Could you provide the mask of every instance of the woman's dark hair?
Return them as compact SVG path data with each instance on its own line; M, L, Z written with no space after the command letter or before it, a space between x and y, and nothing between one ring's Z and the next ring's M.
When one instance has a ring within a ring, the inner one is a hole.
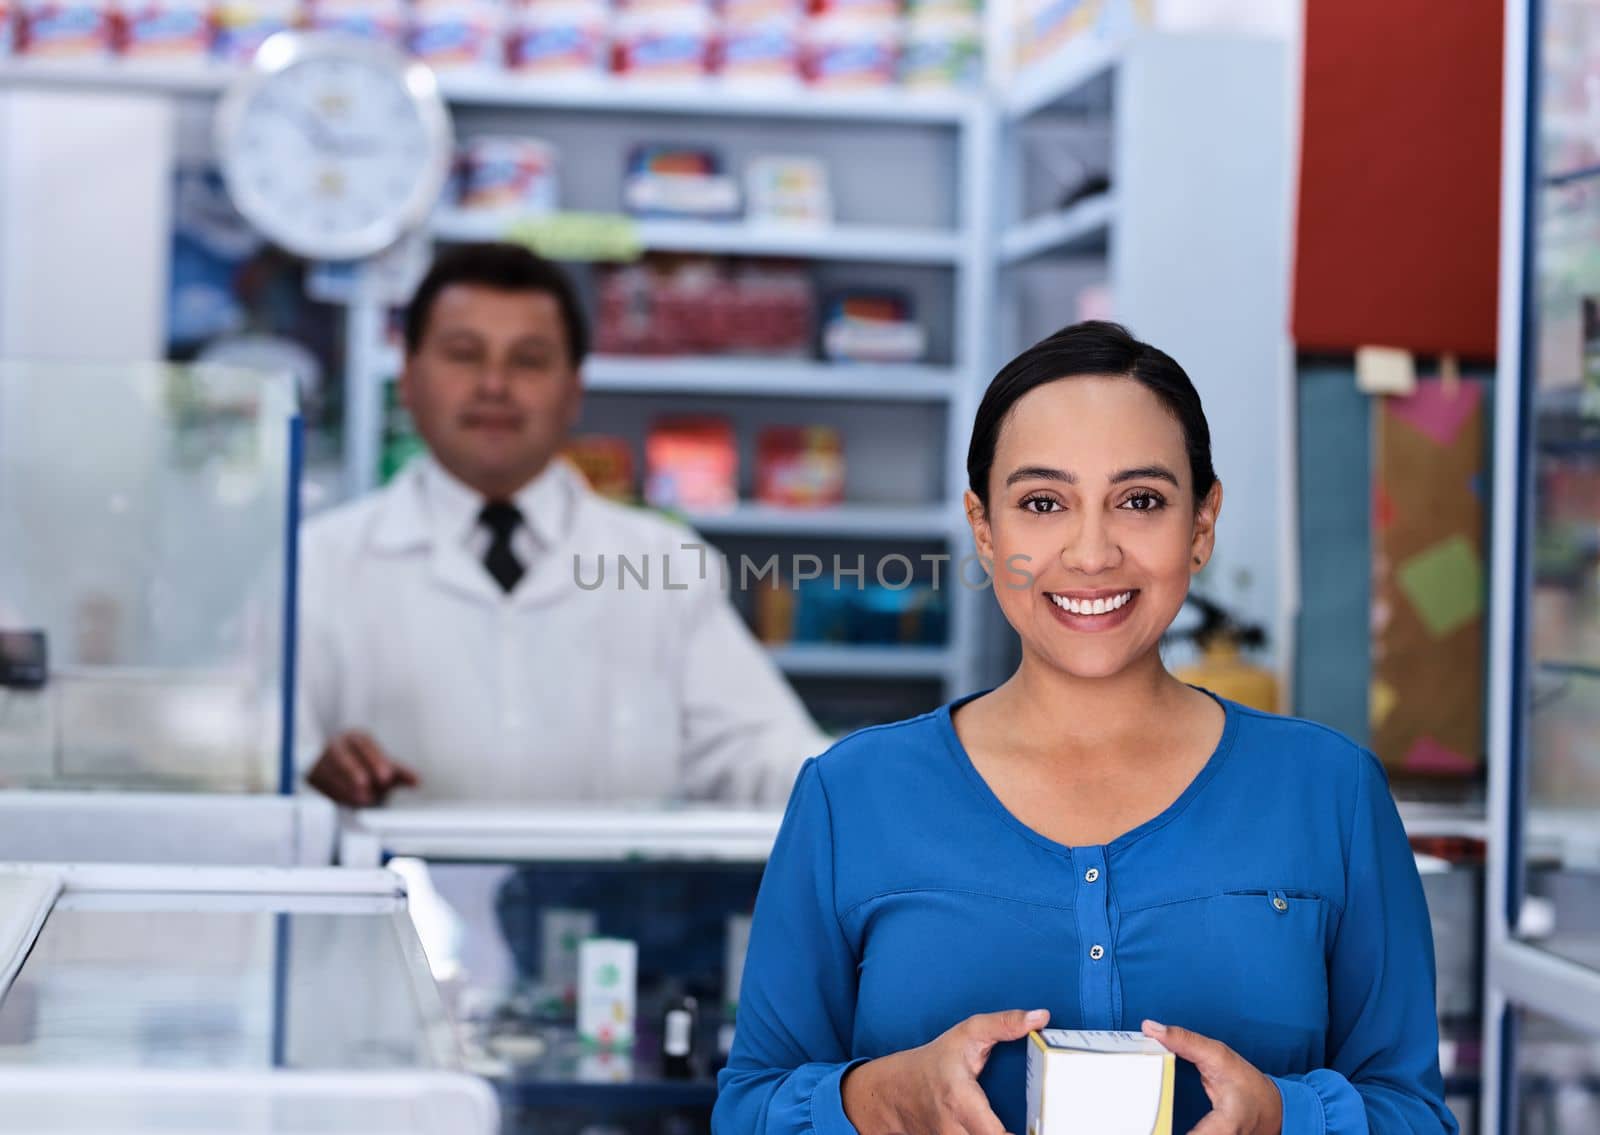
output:
M1133 337L1123 326L1111 322L1088 321L1066 326L1022 352L999 371L990 384L977 410L967 458L969 486L987 509L989 480L1001 427L1015 403L1030 391L1052 382L1080 376L1122 376L1138 382L1154 393L1182 427L1197 504L1203 500L1217 480L1212 464L1209 429L1198 394L1184 370L1166 353Z
M407 354L414 354L423 340L431 313L440 292L451 285L464 284L515 293L541 293L551 295L558 303L573 367L581 364L588 351L588 331L573 283L560 266L517 244L486 242L454 245L439 255L419 284L404 314L404 341Z

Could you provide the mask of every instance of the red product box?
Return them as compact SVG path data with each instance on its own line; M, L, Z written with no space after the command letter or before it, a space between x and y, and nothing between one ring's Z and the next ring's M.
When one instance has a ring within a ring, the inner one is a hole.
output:
M738 451L733 428L727 420L710 416L665 418L653 424L646 441L646 501L652 507L693 512L731 511L737 504Z
M809 353L815 318L813 291L806 271L786 265L748 264L734 271L724 262L698 257L682 258L656 257L636 265L608 270L601 278L597 351L608 354L643 355L730 354L795 357Z
M762 430L758 439L757 477L757 499L764 503L782 507L815 508L837 505L843 500L845 484L845 460L842 440L837 430L820 426L774 426Z

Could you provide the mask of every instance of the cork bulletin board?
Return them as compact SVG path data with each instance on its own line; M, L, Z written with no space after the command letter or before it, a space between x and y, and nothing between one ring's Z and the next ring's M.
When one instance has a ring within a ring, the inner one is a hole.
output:
M1369 701L1372 747L1393 774L1410 778L1475 778L1484 764L1485 538L1488 500L1486 383L1468 378L1452 381L1421 379L1414 395L1378 399L1373 474L1373 529L1372 682Z

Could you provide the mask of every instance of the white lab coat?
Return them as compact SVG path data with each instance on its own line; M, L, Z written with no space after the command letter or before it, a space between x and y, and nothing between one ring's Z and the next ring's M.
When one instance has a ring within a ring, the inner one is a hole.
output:
M367 729L391 756L418 772L422 788L396 797L526 803L695 799L782 804L800 765L828 743L729 602L714 560L691 530L596 496L573 467L558 459L516 498L527 521L513 544L527 571L510 595L503 594L480 560L488 534L475 528L478 499L428 458L410 464L387 488L307 522L300 549L299 670L296 740L302 776L332 736L349 728ZM619 570L618 556L648 568L648 586Z

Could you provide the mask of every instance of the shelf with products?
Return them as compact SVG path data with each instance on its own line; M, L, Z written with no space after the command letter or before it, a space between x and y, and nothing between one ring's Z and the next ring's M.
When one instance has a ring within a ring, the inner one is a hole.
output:
M839 224L816 226L736 221L641 220L632 223L633 239L645 251L901 264L955 265L962 256L964 245L961 233L886 226ZM440 240L458 242L500 240L515 236L518 220L501 215L447 209L437 213L431 224L431 234Z
M590 355L583 365L584 390L599 394L711 395L744 398L840 399L858 401L942 403L952 398L961 374L953 367L917 364L836 363L807 359L724 356L644 356ZM401 369L402 360L397 348L382 353L376 370L390 379Z
M19 56L0 78L69 82L81 87L209 94L244 67L259 45L278 31L293 29L392 47L435 69L446 97L460 105L596 110L630 113L805 118L827 121L954 122L975 111L982 79L982 21L977 3L856 3L846 6L740 0L682 0L644 5L593 3L531 5L499 0L466 4L411 4L390 0L338 4L291 0L245 6L200 0L172 9L87 5L61 20L51 5L19 4L16 30L1 46Z
M733 534L781 536L804 535L942 540L950 533L951 510L935 505L893 505L848 503L814 508L788 508L754 502L741 502L731 509L723 511L693 511L682 514L685 521L705 535Z
M615 114L705 116L896 124L953 125L982 110L982 98L974 92L888 88L876 91L855 91L747 89L710 79L696 83L593 79L586 81L548 80L493 73L456 74L447 71L439 75L439 89L448 103L463 107L577 111ZM0 58L0 87L87 90L140 94L214 97L219 95L244 71L242 66L207 60L178 65L102 58L80 60L12 58Z

